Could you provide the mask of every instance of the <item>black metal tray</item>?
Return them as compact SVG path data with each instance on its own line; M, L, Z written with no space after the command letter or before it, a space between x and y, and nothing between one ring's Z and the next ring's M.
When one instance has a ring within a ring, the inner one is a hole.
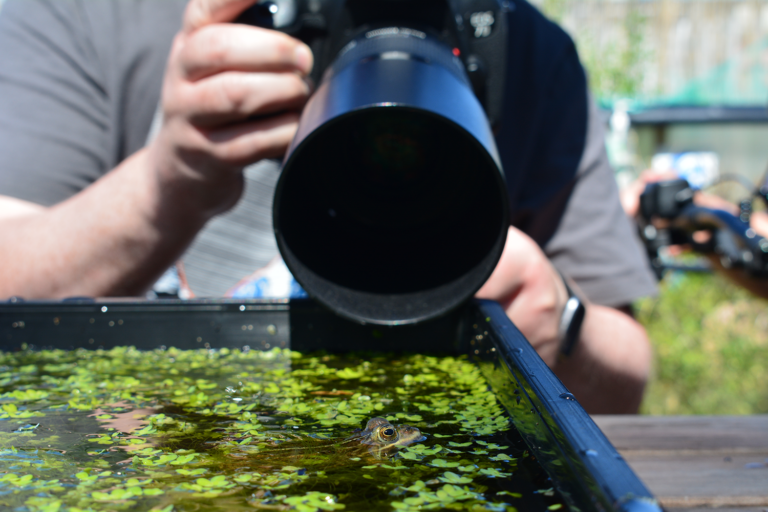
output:
M9 351L25 348L109 348L126 344L147 350L170 345L181 349L234 347L257 349L285 347L300 351L325 350L332 352L360 350L436 352L467 354L477 363L530 449L548 473L572 510L658 511L661 507L579 404L535 352L496 302L474 301L446 316L423 324L389 327L356 324L340 318L309 300L160 300L150 301L110 299L104 300L25 301L13 299L0 305L0 350Z

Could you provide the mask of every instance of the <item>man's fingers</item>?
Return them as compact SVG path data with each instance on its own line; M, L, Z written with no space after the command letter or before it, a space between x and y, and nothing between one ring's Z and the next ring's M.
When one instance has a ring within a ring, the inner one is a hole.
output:
M186 33L190 33L207 25L218 23L230 22L234 20L245 10L252 5L258 0L191 0L185 11L182 30Z
M280 32L244 25L211 25L205 27L186 39L179 55L182 76L186 79L194 81L224 71L294 71L305 76L312 70L313 60L310 49L303 43Z
M305 105L311 91L308 82L293 73L254 73L224 72L191 84L187 84L177 99L183 101L190 120L197 127L213 127L244 120L254 115L265 116L288 110L298 111Z
M254 4L256 0L191 0L185 13L183 28L174 40L163 86L163 102L164 124L156 146L161 158L163 149L173 156L176 171L215 182L220 174L266 158L282 156L289 145L297 129L299 113L310 93L310 88L304 79L311 70L313 61L310 49L300 41L280 32L231 22L248 7Z
M206 140L205 144L208 148L208 153L229 165L241 167L262 159L280 157L284 154L297 129L299 114L294 112L290 112L249 122L245 122L223 128L202 132Z
M505 308L514 301L525 283L527 269L537 253L535 243L528 237L514 227L509 227L507 239L500 259L492 274L476 295L479 298L486 298L500 302Z

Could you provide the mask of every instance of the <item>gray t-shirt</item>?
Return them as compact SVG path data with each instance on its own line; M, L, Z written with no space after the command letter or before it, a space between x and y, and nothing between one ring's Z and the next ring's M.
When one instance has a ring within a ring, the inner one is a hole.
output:
M144 145L159 99L164 67L173 37L179 26L186 0L7 0L0 14L0 144L0 194L51 206L81 191ZM616 186L604 150L602 127L587 95L585 78L571 40L527 3L519 0L511 1L507 91L504 120L497 140L509 188L514 224L533 236L560 270L573 278L592 301L617 307L655 291L655 284L630 223L621 209ZM271 230L271 198L280 168L269 160L246 169L246 194L234 209L208 223L183 258L192 290L199 296L218 296L278 254Z

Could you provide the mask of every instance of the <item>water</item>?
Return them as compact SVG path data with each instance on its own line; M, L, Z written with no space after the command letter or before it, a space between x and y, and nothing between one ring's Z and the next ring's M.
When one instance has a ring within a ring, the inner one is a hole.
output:
M0 354L0 508L19 511L122 510L202 511L207 510L372 510L556 510L565 506L546 474L529 453L476 367L465 359L449 357L362 355L302 355L291 351L163 350L144 352L121 347L110 351L49 351ZM428 439L393 453L391 458L378 459L366 451L338 446L326 439L343 439L375 416L418 427Z

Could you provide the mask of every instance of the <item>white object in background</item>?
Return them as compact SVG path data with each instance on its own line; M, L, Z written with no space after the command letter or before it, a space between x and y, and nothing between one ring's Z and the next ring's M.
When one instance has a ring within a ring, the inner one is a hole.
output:
M657 154L652 158L651 165L652 170L659 172L665 172L672 171L682 178L687 180L692 188L699 189L706 187L714 183L719 177L719 158L716 152L685 152L683 153L661 153Z
M616 171L634 170L636 157L630 142L630 132L631 120L629 114L629 103L625 100L619 100L615 102L612 113L609 120L608 131L606 135L606 147L610 163Z
M631 120L629 114L630 103L625 100L619 100L614 103L612 114L609 119L608 128L605 138L605 143L609 161L615 172L615 179L620 190L624 189L637 179L637 172L636 167L637 159L633 141L630 136Z

